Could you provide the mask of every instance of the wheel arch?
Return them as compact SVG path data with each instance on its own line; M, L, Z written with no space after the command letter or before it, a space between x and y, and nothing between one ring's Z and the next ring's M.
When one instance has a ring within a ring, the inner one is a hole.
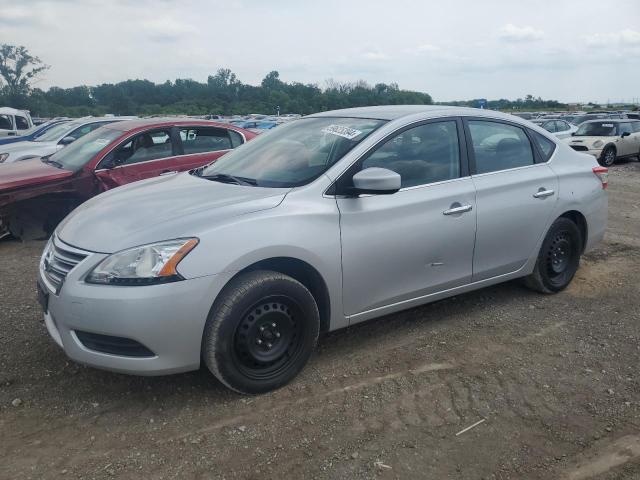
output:
M582 249L581 253L583 253L588 242L588 224L586 218L582 213L577 210L569 210L560 215L558 218L567 218L577 225L581 235L582 245Z
M240 275L250 271L261 270L268 270L275 271L290 276L305 286L310 292L314 298L318 307L320 318L320 332L326 332L330 329L331 309L331 301L328 287L324 279L317 269L307 262L295 257L278 256L257 261L245 267L237 272L233 277L228 280L227 285Z

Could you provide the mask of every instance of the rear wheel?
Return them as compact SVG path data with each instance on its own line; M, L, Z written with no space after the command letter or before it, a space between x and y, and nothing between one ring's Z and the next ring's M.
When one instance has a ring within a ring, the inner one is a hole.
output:
M599 159L599 163L603 166L608 167L612 166L616 160L616 149L610 145L609 147L605 148L602 153Z
M580 232L574 222L567 218L561 217L554 222L548 232L541 246L533 273L525 278L525 284L530 288L543 293L556 293L567 287L573 278L579 266L579 262L582 249L582 240Z
M317 305L312 295L301 283L286 275L271 271L253 271L241 275L225 288L216 301L207 322L203 338L203 356L208 369L226 386L241 393L255 394L269 391L285 385L299 373L307 362L317 342L320 323Z

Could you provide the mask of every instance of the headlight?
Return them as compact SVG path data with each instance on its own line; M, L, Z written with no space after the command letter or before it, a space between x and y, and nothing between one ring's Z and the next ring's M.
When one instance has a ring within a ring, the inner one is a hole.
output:
M605 143L601 140L596 140L593 144L593 148L601 148L604 144Z
M85 280L89 283L119 285L132 285L137 286L171 282L183 279L176 269L178 264L198 243L198 238L185 238L165 241L133 248L113 254L106 258L92 270Z
M2 163L9 157L9 153L1 153L0 156L0 163Z

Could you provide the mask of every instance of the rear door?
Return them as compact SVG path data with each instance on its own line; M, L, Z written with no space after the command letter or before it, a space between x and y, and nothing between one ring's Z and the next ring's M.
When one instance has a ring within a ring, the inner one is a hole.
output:
M477 227L473 267L473 282L516 271L533 255L538 241L545 231L555 206L558 188L558 179L531 141L525 129L518 125L507 122L477 118L464 120L473 182L476 188L477 218Z
M240 145L244 142L244 138L238 133L229 129L204 126L180 126L178 129L179 135L178 140L180 144L180 155L174 159L174 169L177 171L184 171L203 166L214 161L232 149Z

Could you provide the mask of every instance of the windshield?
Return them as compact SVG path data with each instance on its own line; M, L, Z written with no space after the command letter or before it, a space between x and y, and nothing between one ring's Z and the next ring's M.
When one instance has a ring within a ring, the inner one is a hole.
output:
M69 170L76 171L80 169L94 157L97 153L122 135L122 131L104 127L100 127L70 144L49 157L49 160L58 164L63 168Z
M292 187L306 184L318 177L371 133L386 122L381 120L354 118L345 118L313 117L298 120L287 125L283 125L264 134L220 158L201 173L202 177L223 176L230 176L249 181L254 185L266 187Z
M595 122L583 123L578 129L575 134L575 136L612 136L616 135L616 124L604 121L606 122Z
M71 132L74 129L84 124L80 122L73 122L69 123L65 122L52 127L43 134L38 136L34 141L38 142L55 141L59 140L61 136L63 136L67 133Z

